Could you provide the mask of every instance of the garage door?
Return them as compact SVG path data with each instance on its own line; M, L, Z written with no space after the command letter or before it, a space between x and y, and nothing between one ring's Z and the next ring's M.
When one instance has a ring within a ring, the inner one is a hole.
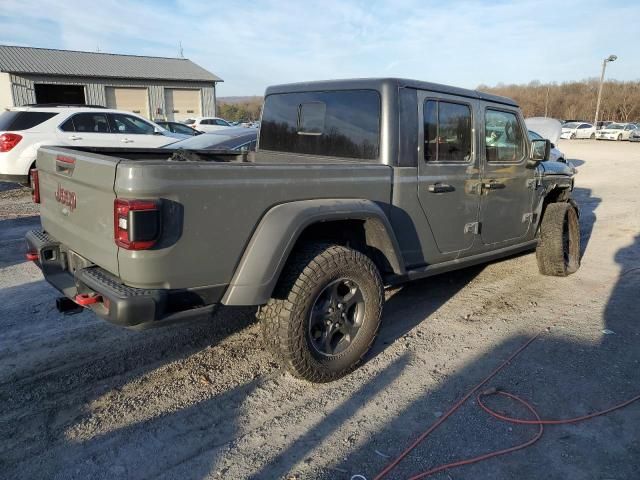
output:
M147 88L106 87L106 91L107 107L132 112L140 115L149 118L148 93Z
M181 121L201 115L201 98L199 89L175 89L165 88L165 98L166 116L169 121Z

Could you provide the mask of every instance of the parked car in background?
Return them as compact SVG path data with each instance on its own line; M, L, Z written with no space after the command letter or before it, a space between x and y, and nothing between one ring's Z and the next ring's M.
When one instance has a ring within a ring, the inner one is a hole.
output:
M27 106L13 108L0 114L0 181L7 181L25 184L29 184L29 172L35 165L38 147L46 145L103 147L158 147L167 143L169 138L180 139L189 138L185 135L171 132L150 121L132 113L93 106L89 107L75 106Z
M612 121L598 121L597 124L597 129L599 130L603 128L605 128L609 125L613 123Z
M232 127L232 125L224 119L216 117L197 117L194 119L185 120L185 124L196 130L203 132L210 132L218 130Z
M160 126L172 132L186 135L193 136L204 133L192 128L189 126L179 122L163 121L156 121L155 123Z
M162 148L176 149L199 150L205 149L226 150L242 150L255 151L258 131L254 129L248 129L241 127L232 128L203 134L198 136L175 142L166 145Z
M583 122L571 122L562 125L562 132L559 138L568 139L582 139L586 138L595 139L596 135L596 130L592 124Z
M615 140L619 141L624 140L629 140L631 133L637 131L636 125L631 123L614 123L609 125L605 128L597 132L597 140Z
M549 158L550 161L557 161L567 163L564 153L558 149L556 145L552 141L551 148ZM531 130L528 130L528 136L531 141L536 140L544 140L544 137L535 132Z
M631 132L629 137L629 141L634 142L640 142L640 127L639 127L635 129L635 130Z

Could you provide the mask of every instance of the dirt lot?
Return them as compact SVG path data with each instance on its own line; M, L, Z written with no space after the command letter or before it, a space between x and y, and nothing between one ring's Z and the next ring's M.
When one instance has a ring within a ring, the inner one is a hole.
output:
M541 277L533 253L415 283L389 293L381 334L366 364L347 378L329 385L309 385L282 372L263 349L252 310L225 310L205 322L137 333L111 326L86 313L65 317L54 310L55 291L44 282L38 268L23 261L22 236L39 223L24 191L0 191L0 478L114 478L347 479L358 473L370 480L382 467L461 396L542 326L553 326L491 383L528 398L543 416L554 418L581 415L638 394L640 379L640 219L640 144L567 140L558 146L578 165L576 196L582 209L583 265L578 273L568 278ZM440 479L485 478L640 479L640 402L622 410L577 426L546 427L542 440L527 450L433 476ZM517 427L494 421L470 401L396 468L388 478L405 478L437 464L509 446L531 436L536 427Z

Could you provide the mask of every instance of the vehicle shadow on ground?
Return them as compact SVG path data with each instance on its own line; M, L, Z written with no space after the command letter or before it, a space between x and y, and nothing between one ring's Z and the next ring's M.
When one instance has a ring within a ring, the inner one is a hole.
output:
M590 319L574 316L574 305L570 299L556 311L554 318L540 318L540 330L551 325L551 332L545 332L486 386L507 390L529 400L544 418L564 418L580 416L615 405L638 394L640 353L637 347L640 334L637 299L640 282L640 233L631 245L619 250L614 257L621 271L602 315L593 315ZM528 449L452 471L446 471L428 478L489 478L502 479L543 477L552 479L637 478L640 474L640 430L640 402L622 410L584 423L546 427L543 439ZM518 335L496 345L432 390L426 391L408 406L398 409L397 413L342 460L328 463L324 479L349 479L358 473L371 480L462 396L532 337ZM495 420L480 409L472 398L384 478L404 479L438 465L483 454L524 442L534 436L537 427L513 425ZM314 443L295 442L250 478L256 479L279 478L288 473L293 466L317 447L321 439ZM325 425L316 425L315 430L329 430L334 414L340 419L357 417L359 410L348 401L327 419ZM580 335L554 326L557 316L581 320ZM491 404L506 414L526 417L527 411L493 397ZM593 212L601 200L591 198L588 188L578 193L588 205L584 223L596 220ZM410 365L403 373L412 377L430 374ZM487 326L502 321L498 315L482 320ZM587 241L594 225L586 224L583 232ZM420 289L430 286L426 280L415 285ZM424 319L425 312L417 301L421 314L416 315ZM430 314L432 306L426 303L426 313ZM406 302L399 293L398 304ZM376 399L369 397L361 406ZM407 327L414 323L407 319Z
M580 336L561 328L553 328L554 318L542 319L541 326L552 325L550 333L544 333L482 389L496 387L516 394L530 401L543 418L564 418L580 416L615 405L638 394L640 353L637 347L640 334L637 299L640 282L640 233L630 245L619 250L615 256L620 272L602 316L595 316L588 322L582 317ZM440 473L428 478L548 478L552 479L637 478L640 474L640 430L640 402L604 417L573 425L547 426L542 440L528 449L483 462ZM341 461L328 465L344 475L328 475L322 478L349 478L357 473L371 480L459 399L531 337L515 336L497 345L431 391L427 391L408 406L398 410L395 416ZM439 465L479 455L521 443L533 437L537 427L513 425L493 419L479 408L472 398L385 477L391 479L406 478ZM495 398L489 401L501 412L526 418L527 411ZM573 314L572 303L567 303L559 314L571 318ZM262 470L262 478L268 478L267 472L281 473L282 469L271 470L272 465ZM501 319L483 319L488 325ZM411 370L410 375L420 375L417 371ZM286 451L279 456L287 458Z

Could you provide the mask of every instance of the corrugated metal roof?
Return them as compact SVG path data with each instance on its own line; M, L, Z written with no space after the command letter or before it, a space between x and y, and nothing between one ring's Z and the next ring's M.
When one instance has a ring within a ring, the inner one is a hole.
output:
M216 82L223 80L187 59L112 54L24 47L0 45L0 68L2 72L71 76L149 79L193 81L207 81Z

